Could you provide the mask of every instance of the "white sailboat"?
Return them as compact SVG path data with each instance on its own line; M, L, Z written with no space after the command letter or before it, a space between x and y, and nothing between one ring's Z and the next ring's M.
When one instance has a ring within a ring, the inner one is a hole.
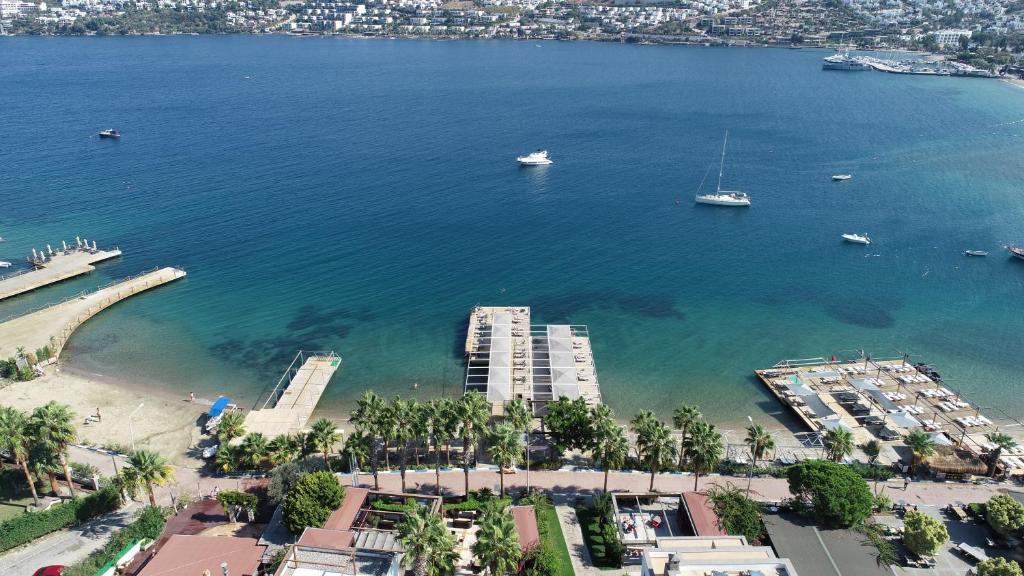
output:
M711 194L697 194L694 200L698 203L725 206L750 206L751 203L749 197L746 193L735 191L723 191L721 188L721 182L724 170L724 161L726 150L728 135L728 131L726 131L723 145L717 189L715 193Z

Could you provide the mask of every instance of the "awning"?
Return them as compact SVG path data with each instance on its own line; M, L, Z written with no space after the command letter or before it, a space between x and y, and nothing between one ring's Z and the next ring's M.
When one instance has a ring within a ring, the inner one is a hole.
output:
M221 415L224 410L230 402L229 398L222 396L215 401L208 412L208 414L211 418Z

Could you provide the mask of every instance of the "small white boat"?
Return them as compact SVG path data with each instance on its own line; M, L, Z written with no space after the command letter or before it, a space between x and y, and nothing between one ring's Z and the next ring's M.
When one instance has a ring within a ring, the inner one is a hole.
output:
M549 165L553 163L550 159L546 150L541 149L526 155L518 156L516 159L520 164L526 166Z
M695 197L695 203L724 206L750 206L751 202L749 197L745 192L731 191L723 191L721 188L721 182L724 170L724 161L728 136L728 131L726 131L725 136L720 164L720 170L718 180L718 185L715 193L701 194L698 193Z
M967 250L963 253L968 256L972 256L983 257L988 255L988 252L984 251L974 250Z
M831 177L833 181L846 181L852 179L852 175L848 174L835 174Z
M12 263L7 261L0 261L0 268L8 268L12 266Z
M855 234L849 233L842 235L843 240L848 242L862 244L867 245L871 244L870 238L865 234Z

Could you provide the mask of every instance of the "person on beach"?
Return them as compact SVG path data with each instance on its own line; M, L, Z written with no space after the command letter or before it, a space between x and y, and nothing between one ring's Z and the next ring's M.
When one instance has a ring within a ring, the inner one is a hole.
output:
M97 422L101 422L101 418L100 409L101 408L97 407L95 416Z
M195 402L195 394L194 392L190 392L189 395L189 402Z

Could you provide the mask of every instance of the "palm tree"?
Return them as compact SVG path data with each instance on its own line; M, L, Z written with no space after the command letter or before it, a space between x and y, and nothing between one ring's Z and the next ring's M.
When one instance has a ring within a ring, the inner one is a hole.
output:
M596 441L593 456L596 461L600 462L604 472L604 478L603 491L607 493L609 472L612 468L619 469L624 465L628 455L629 445L625 431L613 421L600 423L596 429Z
M151 506L157 506L154 491L154 486L162 486L173 478L173 469L162 456L155 452L147 449L139 449L130 454L128 462L129 467L125 468L124 472L128 484L135 486L143 485L149 497Z
M441 448L443 444L446 448L446 455L450 454L447 448L451 441L456 436L459 423L452 400L448 397L436 400L431 400L428 404L429 422L429 432L433 439L435 450L435 488L437 496L441 495L440 471L441 465ZM448 463L450 466L450 456L448 456Z
M874 474L875 491L877 494L878 480L878 476L874 469L875 469L881 450L881 445L879 441L875 439L872 439L861 446L862 450L868 458L868 463L871 467Z
M377 445L379 434L379 426L382 418L382 414L386 407L386 402L372 391L366 391L357 402L356 407L351 416L351 421L356 425L356 429L365 433L370 441L370 452L372 473L374 477L375 490L379 490L379 452Z
M330 471L329 455L335 445L342 440L342 433L338 430L336 425L330 420L326 418L321 418L314 422L308 435L309 442L322 453L326 467Z
M354 459L357 468L362 468L366 460L369 456L371 441L370 437L363 431L358 428L347 435L344 442L342 453Z
M495 427L491 432L488 444L488 452L493 461L498 465L498 469L500 485L500 495L504 498L504 469L513 467L523 457L523 446L519 431L513 428L511 424L506 423Z
M252 470L260 468L268 458L270 453L269 451L268 442L263 434L259 432L252 432L245 436L238 448L238 459L245 469Z
M398 452L402 490L404 494L406 486L406 455L408 443L414 438L414 426L413 421L415 409L415 400L408 401L397 397L391 402L391 411L394 423L394 436Z
M689 405L684 403L674 410L672 421L675 428L681 430L681 440L682 448L679 452L679 468L683 467L686 454L685 441L688 436L689 430L692 425L703 418L703 417L697 406Z
M32 495L34 505L38 508L39 502L34 480L29 470L28 461L31 442L28 417L22 412L14 408L3 406L0 410L0 450L5 450L22 470Z
M463 444L463 463L465 482L465 494L469 495L469 453L470 447L480 440L485 430L490 414L490 406L485 396L478 391L469 391L456 404L456 409L460 421Z
M761 459L766 451L775 449L775 443L773 438L766 428L758 424L751 424L747 429L747 434L745 442L750 449L753 462L751 466L756 466L757 461Z
M233 440L241 437L245 435L244 420L244 414L240 411L231 411L223 414L217 425L216 430L217 436L222 444L228 444Z
M430 428L431 408L427 402L420 402L413 399L411 410L411 428L415 462L418 467L420 464L420 444L425 442L427 451L429 451L430 443Z
M35 409L30 418L31 436L49 452L56 455L63 470L71 497L76 496L66 456L68 445L76 440L76 431L73 423L75 416L68 406L51 401L45 405Z
M477 540L472 547L473 555L488 569L490 576L502 576L516 569L521 558L521 551L516 528L511 515L507 510L497 510L491 509L480 519Z
M277 436L269 442L267 447L268 453L268 458L271 464L276 466L280 464L294 461L298 456L302 448L300 438L294 434L285 433Z
M394 402L390 403L385 401L381 409L377 415L377 420L375 426L377 434L382 440L385 463L385 468L390 469L390 451L391 441L395 439L399 435L398 427L398 415L396 414Z
M641 410L630 422L630 426L633 432L637 437L636 450L637 460L643 460L643 448L640 441L640 437L650 433L650 431L660 423L652 411L648 410Z
M677 450L676 444L670 428L658 420L655 425L651 426L638 441L638 445L642 445L644 456L643 461L648 467L651 473L649 491L654 491L654 481L659 470L672 465L675 461Z
M1017 446L1017 442L1010 436L1004 433L998 432L990 432L985 435L986 439L995 446L989 457L989 466L988 475L994 477L996 473L997 467L1002 451Z
M431 514L424 508L419 508L414 512L406 515L397 527L399 540L406 550L402 559L403 565L407 568L412 567L415 576L430 576L448 574L454 572L454 563L459 555L454 551L455 545L454 537L445 527L442 519L439 515Z
M935 454L935 442L929 434L920 430L913 430L905 439L906 444L911 447L913 458L912 456L911 475L915 474L917 465L931 455Z
M853 453L855 444L852 432L845 428L838 427L827 430L823 438L823 442L827 452L829 459L835 462L840 462L847 456Z
M504 411L504 421L514 429L524 434L526 439L525 454L525 460L527 469L529 469L530 463L530 429L533 419L533 415L531 411L523 401L517 399L506 403Z
M699 478L702 473L706 474L715 470L723 455L722 438L713 425L703 421L699 421L692 426L689 436L686 441L686 448L689 459L689 466L695 477L694 490L697 490Z

